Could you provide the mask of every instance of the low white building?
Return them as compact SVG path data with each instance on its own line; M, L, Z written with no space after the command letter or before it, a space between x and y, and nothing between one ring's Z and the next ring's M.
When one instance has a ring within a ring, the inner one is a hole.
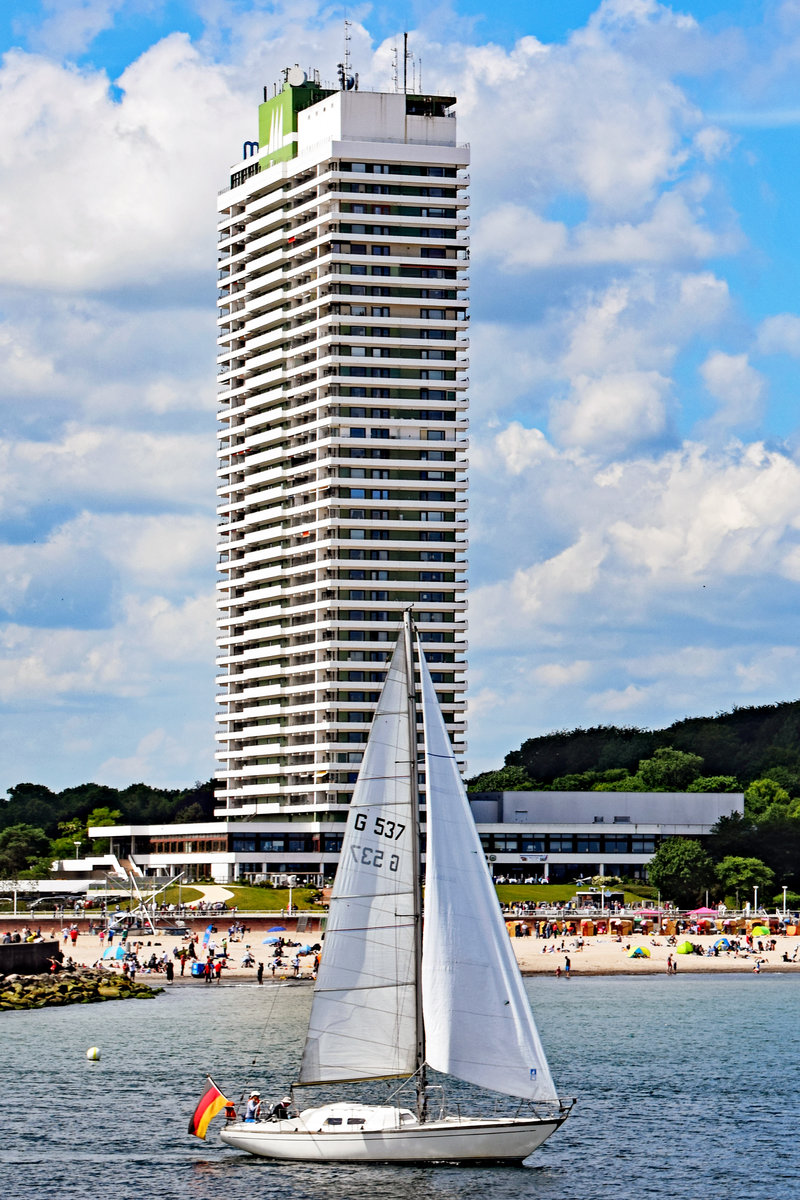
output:
M493 875L518 881L532 878L555 882L570 882L580 877L605 875L644 878L647 865L664 839L677 836L701 840L709 835L718 819L733 812L744 813L743 793L610 792L522 791L494 793L470 793L470 804Z
M597 875L645 877L647 864L665 838L678 836L703 840L721 816L743 812L743 794L576 792L535 792L470 793L470 803L494 878L571 882L578 878ZM318 884L334 876L347 812L263 820L209 821L166 825L124 825L90 828L90 836L110 838L110 851L126 866L147 876L179 875L225 883L291 875L301 881Z

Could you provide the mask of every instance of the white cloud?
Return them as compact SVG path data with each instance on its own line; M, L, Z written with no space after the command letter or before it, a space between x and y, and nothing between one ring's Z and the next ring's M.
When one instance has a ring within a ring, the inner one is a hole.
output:
M750 364L746 353L732 355L717 351L709 355L699 369L708 392L718 401L719 407L712 421L726 428L752 427L760 418L762 411L762 401L766 385L764 377Z
M212 507L214 450L207 435L159 434L69 424L57 442L0 440L0 503L6 515L24 513L31 505L69 501L78 506L113 503L116 507L139 507L156 504L171 508Z
M608 451L621 455L637 445L659 438L667 429L667 397L669 381L655 372L631 372L594 377L581 376L576 379L571 396L567 400L554 404L551 425L556 438L564 444L601 452Z
M118 103L109 94L107 77L99 71L81 71L14 49L4 57L0 76L0 175L3 183L0 216L4 228L14 230L0 263L0 283L52 292L130 286L172 288L192 275L210 277L214 200L224 166L236 156L236 141L253 127L255 107L232 92L223 68L204 61L185 35L174 34L153 46L123 73L118 82L124 93ZM41 181L43 162L50 180L57 180L57 198Z
M68 4L61 0L44 0L43 7L46 17L38 26L28 24L29 37L36 48L52 55L76 55L85 51L100 32L110 29L113 24L115 15L128 0L72 0Z
M541 683L549 688L557 689L585 682L591 674L592 666L588 660L579 660L569 663L551 662L541 664L533 670L533 677L537 683Z
M34 699L52 708L79 698L134 698L147 696L176 667L197 662L213 662L214 598L212 593L188 597L175 603L156 595L145 601L129 598L117 623L111 629L97 630L28 628L9 623L0 629L0 700L17 704ZM166 685L173 694L174 681Z
M507 203L491 210L475 225L473 250L477 256L497 259L501 270L515 272L558 266L586 267L600 265L631 265L701 260L732 250L738 240L731 231L714 232L705 223L701 207L686 190L665 192L655 202L644 219L607 224L594 221L581 223L570 229L564 222L545 219L524 205Z
M783 313L765 319L761 324L757 332L756 346L760 353L767 355L786 353L794 357L800 357L800 316L789 313Z

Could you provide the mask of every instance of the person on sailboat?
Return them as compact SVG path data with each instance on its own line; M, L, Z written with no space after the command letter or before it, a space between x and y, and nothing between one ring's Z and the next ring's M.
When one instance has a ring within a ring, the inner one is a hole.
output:
M251 1092L247 1105L244 1118L245 1122L255 1122L259 1121L261 1112L260 1094L256 1091Z
M285 1096L271 1108L270 1119L277 1121L289 1119L289 1109L291 1105L291 1097Z

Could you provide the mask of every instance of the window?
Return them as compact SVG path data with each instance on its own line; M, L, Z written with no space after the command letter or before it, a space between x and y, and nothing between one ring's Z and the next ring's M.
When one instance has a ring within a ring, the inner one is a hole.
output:
M628 838L610 835L605 837L604 842L604 850L607 853L620 854L626 854L629 852L628 847Z
M366 438L366 428L359 428L355 427L350 429L349 433L350 437L357 438Z
M543 835L522 835L521 840L521 849L523 853L545 853L545 839Z
M549 848L551 853L574 853L574 839L572 835L551 835L549 840L550 844Z
M515 835L503 835L495 834L493 839L495 852L500 852L513 853L518 852L519 846L519 838Z
M576 852L580 854L599 854L601 842L599 836L577 836Z
M373 245L371 248L372 255L383 256L388 256L390 253L390 247L385 245Z
M634 836L631 840L631 852L635 854L650 854L654 853L656 848L655 841L655 837L642 837Z

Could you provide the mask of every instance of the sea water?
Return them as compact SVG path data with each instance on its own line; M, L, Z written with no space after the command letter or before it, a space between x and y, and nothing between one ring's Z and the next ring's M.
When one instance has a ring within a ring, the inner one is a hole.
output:
M258 1086L264 1098L277 1099L295 1074L310 1003L310 989L304 985L190 984L175 986L156 999L1 1014L0 1024L5 1111L0 1177L7 1200L70 1198L74 1200L279 1200L621 1200L656 1196L672 1200L781 1200L800 1194L800 1154L796 1124L798 1086L797 999L800 978L765 973L759 976L535 978L526 982L560 1095L578 1099L570 1120L523 1166L373 1166L282 1164L246 1156L221 1146L216 1118L205 1143L186 1134L189 1118L205 1087L207 1070L227 1095ZM86 1060L86 1048L97 1045L102 1053L99 1063Z

